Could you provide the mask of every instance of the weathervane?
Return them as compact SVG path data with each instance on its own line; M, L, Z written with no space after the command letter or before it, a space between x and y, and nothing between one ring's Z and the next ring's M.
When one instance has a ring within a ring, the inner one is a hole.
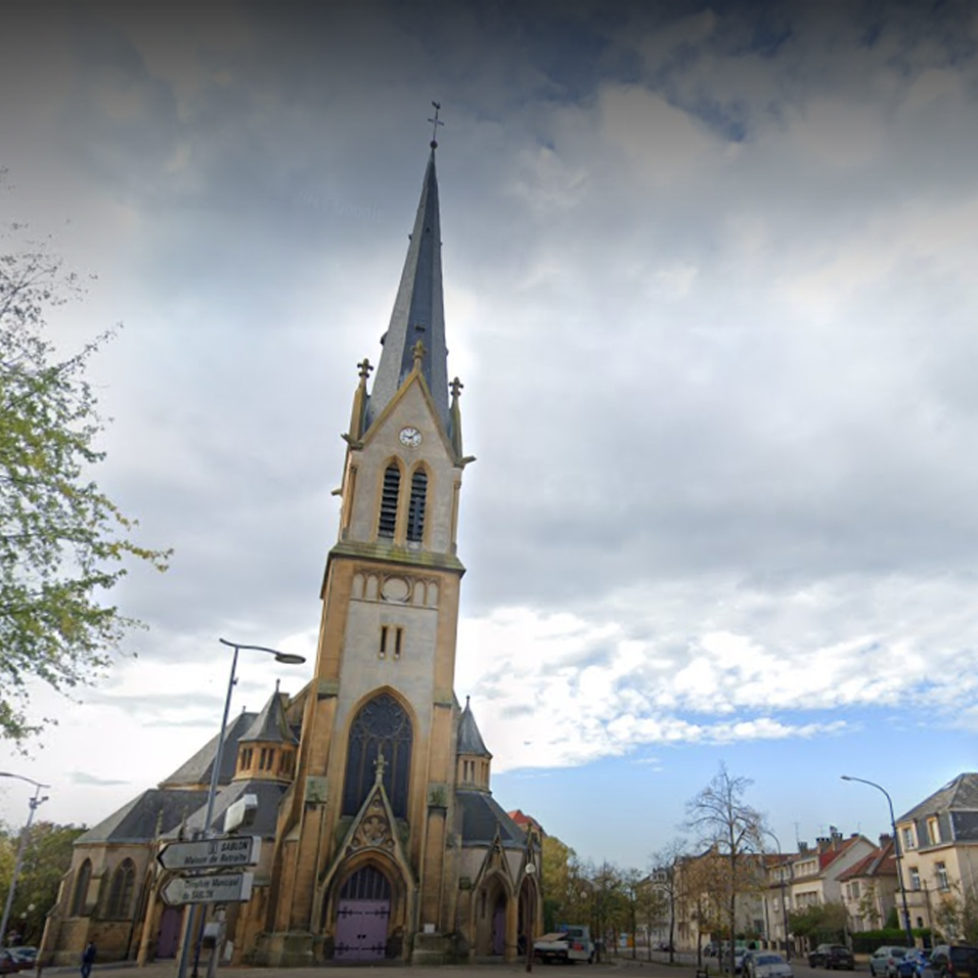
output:
M444 122L440 121L438 116L441 106L438 102L432 100L432 104L435 110L434 116L429 118L428 120L433 126L433 131L430 145L432 149L437 148L437 130L438 126L444 126Z

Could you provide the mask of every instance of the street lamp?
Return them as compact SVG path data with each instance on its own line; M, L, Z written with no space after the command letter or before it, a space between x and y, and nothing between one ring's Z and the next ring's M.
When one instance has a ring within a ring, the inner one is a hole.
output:
M790 961L791 954L788 936L788 916L785 890L786 884L784 868L786 863L782 862L779 867L779 872L784 943L785 955L786 960ZM762 832L770 836L774 841L776 845L778 854L783 858L783 853L781 845L778 838L771 829L762 828ZM790 863L786 864L790 867Z
M49 798L48 796L40 797L41 789L51 787L46 784L42 784L24 776L8 772L0 772L0 777L7 777L22 780L35 786L34 796L29 801L29 816L20 837L14 866L0 925L0 946L5 940L17 882L21 867L31 824L37 807Z
M894 845L895 858L897 862L898 880L901 894L907 943L907 947L914 947L914 942L906 891L903 878L902 865L902 848L898 837L892 800L889 794L881 785L863 778L845 775L841 775L842 780L864 783L875 788L885 796L888 802Z
M532 836L528 826L527 831L527 863L524 871L528 879L527 894L526 941L526 972L532 972L533 948L533 933L535 901L534 876L536 872L536 866L533 861L532 842Z
M219 638L219 642L234 649L219 735L215 752L207 798L203 828L205 838L211 835L211 824L219 780L226 729L233 689L236 682L236 669L239 651L243 650L264 652L274 656L276 661L285 664L301 664L306 661L304 656L286 652L263 646L242 644ZM178 967L178 978L185 978L191 933L193 928L194 910L186 914L180 959Z

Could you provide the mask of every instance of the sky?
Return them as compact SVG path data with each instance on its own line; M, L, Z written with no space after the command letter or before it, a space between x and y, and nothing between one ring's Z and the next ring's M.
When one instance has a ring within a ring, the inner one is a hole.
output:
M431 138L432 100L441 102L438 157L449 373L460 377L466 454L458 552L465 565L455 690L472 708L493 758L493 795L504 807L529 812L584 859L642 868L685 831L686 804L726 765L786 850L837 829L874 838L890 826L886 797L843 773L886 787L899 816L960 772L978 769L977 509L978 207L978 9L972 3L673 3L16 4L0 8L0 224L30 224L1 242L7 251L39 238L90 282L85 300L51 310L49 335L66 351L121 323L90 369L107 425L99 483L139 525L139 542L175 550L166 575L135 566L112 598L142 622L103 681L66 699L35 689L35 711L59 720L25 756L0 748L0 768L51 785L37 817L92 825L162 779L218 730L231 660L219 637L306 654L301 667L242 652L231 711L261 708L276 683L295 693L311 678L326 554L336 539L343 442L360 358L377 359L398 283ZM32 786L0 777L0 819L22 825Z

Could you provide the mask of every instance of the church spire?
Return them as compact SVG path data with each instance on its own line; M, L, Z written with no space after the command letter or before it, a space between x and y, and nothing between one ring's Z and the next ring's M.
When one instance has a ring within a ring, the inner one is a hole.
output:
M389 326L382 340L383 347L368 406L366 428L378 417L415 366L415 351L419 340L423 346L419 365L446 433L450 434L450 415L447 374L447 353L444 321L439 207L435 162L436 139L432 139L430 152L413 229Z

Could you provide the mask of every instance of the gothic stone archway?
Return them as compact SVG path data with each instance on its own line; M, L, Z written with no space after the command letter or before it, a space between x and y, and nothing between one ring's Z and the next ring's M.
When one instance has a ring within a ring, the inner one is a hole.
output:
M508 894L502 879L494 873L484 881L478 892L475 903L475 935L474 950L476 957L503 956L506 948L506 934Z
M372 864L366 864L348 877L341 888L337 905L334 947L334 959L338 961L381 961L387 956L392 902L391 885L386 876Z

